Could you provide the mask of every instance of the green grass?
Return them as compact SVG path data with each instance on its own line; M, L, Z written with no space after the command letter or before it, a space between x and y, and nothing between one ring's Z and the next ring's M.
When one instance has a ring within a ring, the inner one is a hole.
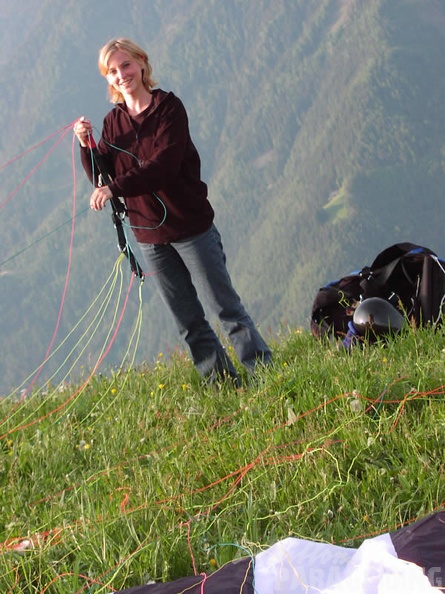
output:
M239 390L202 386L187 357L179 352L166 362L161 355L154 367L132 369L108 375L97 375L82 385L38 391L23 402L4 401L0 406L0 507L1 553L0 592L15 594L107 593L153 580L168 580L212 569L236 557L252 554L288 535L357 547L365 537L392 530L442 507L445 497L444 464L445 434L445 337L441 331L409 329L394 341L353 350L350 354L337 350L336 345L317 342L306 332L288 330L273 345L275 364L258 375L256 383Z

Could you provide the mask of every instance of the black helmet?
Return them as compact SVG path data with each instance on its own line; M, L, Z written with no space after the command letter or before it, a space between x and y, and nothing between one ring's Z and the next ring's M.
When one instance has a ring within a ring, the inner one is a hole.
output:
M370 339L391 334L396 334L401 330L405 323L405 318L393 305L384 299L377 297L371 297L364 300L358 305L353 314L353 323L357 333L361 336L367 335Z

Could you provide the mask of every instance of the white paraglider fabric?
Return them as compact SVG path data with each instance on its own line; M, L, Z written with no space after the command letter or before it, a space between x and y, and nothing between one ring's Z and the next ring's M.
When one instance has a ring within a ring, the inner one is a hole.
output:
M421 567L398 558L389 535L383 535L365 541L358 549L350 549L343 547L293 538L284 539L256 556L254 574L254 591L258 594L415 594L431 594L438 591L430 584Z

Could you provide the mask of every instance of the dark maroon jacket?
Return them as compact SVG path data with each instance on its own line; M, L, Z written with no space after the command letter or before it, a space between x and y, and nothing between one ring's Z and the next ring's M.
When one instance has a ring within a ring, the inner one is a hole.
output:
M139 123L129 116L125 104L118 104L105 116L102 134L98 147L113 174L113 182L110 187L114 197L125 197L127 205L129 220L137 240L143 243L168 243L184 239L206 231L213 222L214 212L207 198L207 186L200 178L200 158L190 136L187 113L180 99L170 92L155 88L150 106L139 116ZM82 163L91 181L93 177L90 149L81 148Z

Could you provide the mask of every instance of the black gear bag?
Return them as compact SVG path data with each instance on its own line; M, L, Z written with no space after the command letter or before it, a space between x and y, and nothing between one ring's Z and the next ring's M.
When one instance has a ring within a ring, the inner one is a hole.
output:
M444 311L445 293L445 262L428 248L407 242L393 245L380 252L372 264L330 283L319 289L313 303L310 322L312 335L318 338L328 335L337 338L344 338L348 332L355 308L362 300L371 297L379 297L387 300L393 305L415 326L440 323Z

